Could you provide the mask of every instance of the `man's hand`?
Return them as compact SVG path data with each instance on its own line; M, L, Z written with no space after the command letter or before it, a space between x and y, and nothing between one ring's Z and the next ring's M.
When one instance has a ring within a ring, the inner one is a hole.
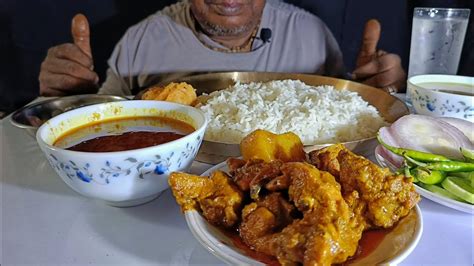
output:
M381 28L379 22L374 19L367 21L365 26L361 48L356 63L356 68L352 73L353 79L372 86L382 88L390 92L399 91L405 87L406 81L406 74L401 65L401 60L399 56L395 54L391 54L381 50L377 50L377 46L380 36Z
M93 62L90 45L90 35L89 26L86 16L79 14L73 18L71 28L74 43L69 43L63 44L50 48L44 61L42 62L39 76L40 88L40 95L47 96L61 96L69 94L88 93L94 93L97 91L99 79L97 74L93 70Z

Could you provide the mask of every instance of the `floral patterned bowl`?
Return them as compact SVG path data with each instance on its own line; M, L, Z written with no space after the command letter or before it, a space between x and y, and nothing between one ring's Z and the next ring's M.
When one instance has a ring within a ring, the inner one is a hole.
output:
M474 77L470 77L450 75L419 75L408 78L407 91L407 98L411 103L416 113L426 115L438 117L454 117L474 122Z
M168 188L168 176L171 171L186 171L193 161L200 147L207 124L205 116L201 111L192 107L168 102L138 100L134 101L112 102L93 105L72 110L52 118L42 125L38 130L36 136L37 141L52 167L66 184L82 195L101 200L111 205L122 207L138 205L153 200ZM130 116L163 116L181 120L193 126L196 130L188 135L173 141L155 146L139 149L115 152L84 152L72 151L53 146L54 142L67 131L92 122Z

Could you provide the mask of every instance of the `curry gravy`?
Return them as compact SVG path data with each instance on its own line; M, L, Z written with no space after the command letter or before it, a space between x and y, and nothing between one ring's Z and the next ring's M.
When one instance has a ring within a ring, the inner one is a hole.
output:
M347 261L338 265L342 266L346 265L370 255L370 253L376 249L383 240L387 234L391 232L391 229L370 229L372 230L367 230L362 233L362 237L359 241L357 250L353 257L349 257ZM249 247L242 239L239 235L238 230L228 230L221 228L218 229L228 237L229 237L232 242L235 246L241 250L248 256L258 261L270 266L277 266L281 265L277 258L254 250Z
M55 141L54 146L76 151L93 152L107 152L122 151L143 148L157 145L172 141L180 138L196 130L195 128L184 122L174 119L166 117L128 117L124 118L114 119L90 123L71 130L62 135Z
M416 85L423 88L432 89L435 91L446 93L461 95L466 96L474 96L474 89L472 85L468 84L457 83L439 82L423 82L425 83L420 83Z

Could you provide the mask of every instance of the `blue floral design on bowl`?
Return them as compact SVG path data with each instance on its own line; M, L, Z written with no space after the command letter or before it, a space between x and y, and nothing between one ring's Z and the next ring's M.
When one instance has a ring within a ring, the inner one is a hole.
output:
M77 179L86 183L93 183L105 185L115 182L122 177L131 175L132 174L137 174L138 178L143 179L149 175L156 175L160 176L169 174L169 170L172 164L174 157L178 156L177 161L178 168L180 168L183 161L183 159L194 158L197 152L197 148L201 142L201 138L199 135L193 145L187 142L185 150L180 153L171 152L168 156L164 157L160 155L155 155L155 159L151 160L140 161L134 157L128 157L119 165L114 165L107 159L100 169L99 173L95 175L90 171L91 163L85 163L84 165L80 166L75 162L71 160L64 162L60 161L57 157L50 153L48 158L51 165L59 171L65 173L70 180Z
M472 101L469 103L463 100L456 100L455 97L452 97L448 94L445 95L440 93L425 89L412 88L408 92L412 103L417 113L424 114L430 114L436 116L445 116L456 117L468 120L472 120L474 117L474 107Z

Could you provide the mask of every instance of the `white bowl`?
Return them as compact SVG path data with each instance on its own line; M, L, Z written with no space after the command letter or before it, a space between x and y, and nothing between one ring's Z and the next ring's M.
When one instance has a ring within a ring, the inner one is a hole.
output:
M407 98L411 102L416 113L426 115L438 117L454 117L474 122L474 107L473 103L474 99L474 77L470 77L450 75L419 75L408 78L407 89Z
M74 190L85 196L105 201L109 204L115 206L132 206L144 203L155 198L163 191L168 188L168 176L171 171L186 171L193 161L200 147L207 124L205 116L201 111L192 107L179 104L166 102L138 100L98 104L80 108L61 114L49 120L40 127L36 135L38 144L52 166L64 182ZM139 149L115 152L84 152L72 151L53 146L54 142L67 131L92 122L115 118L133 116L163 116L181 120L193 126L195 131L176 140L155 146Z
M384 237L382 241L367 256L358 258L343 265L396 265L402 262L416 247L421 237L423 230L423 220L420 208L416 205L408 215L400 220ZM246 251L241 249L229 236L203 218L199 212L194 210L185 212L185 217L187 224L194 236L209 252L229 265L266 265L249 256ZM208 176L213 172L217 170L228 172L228 168L225 162L223 162L206 171L200 176Z

